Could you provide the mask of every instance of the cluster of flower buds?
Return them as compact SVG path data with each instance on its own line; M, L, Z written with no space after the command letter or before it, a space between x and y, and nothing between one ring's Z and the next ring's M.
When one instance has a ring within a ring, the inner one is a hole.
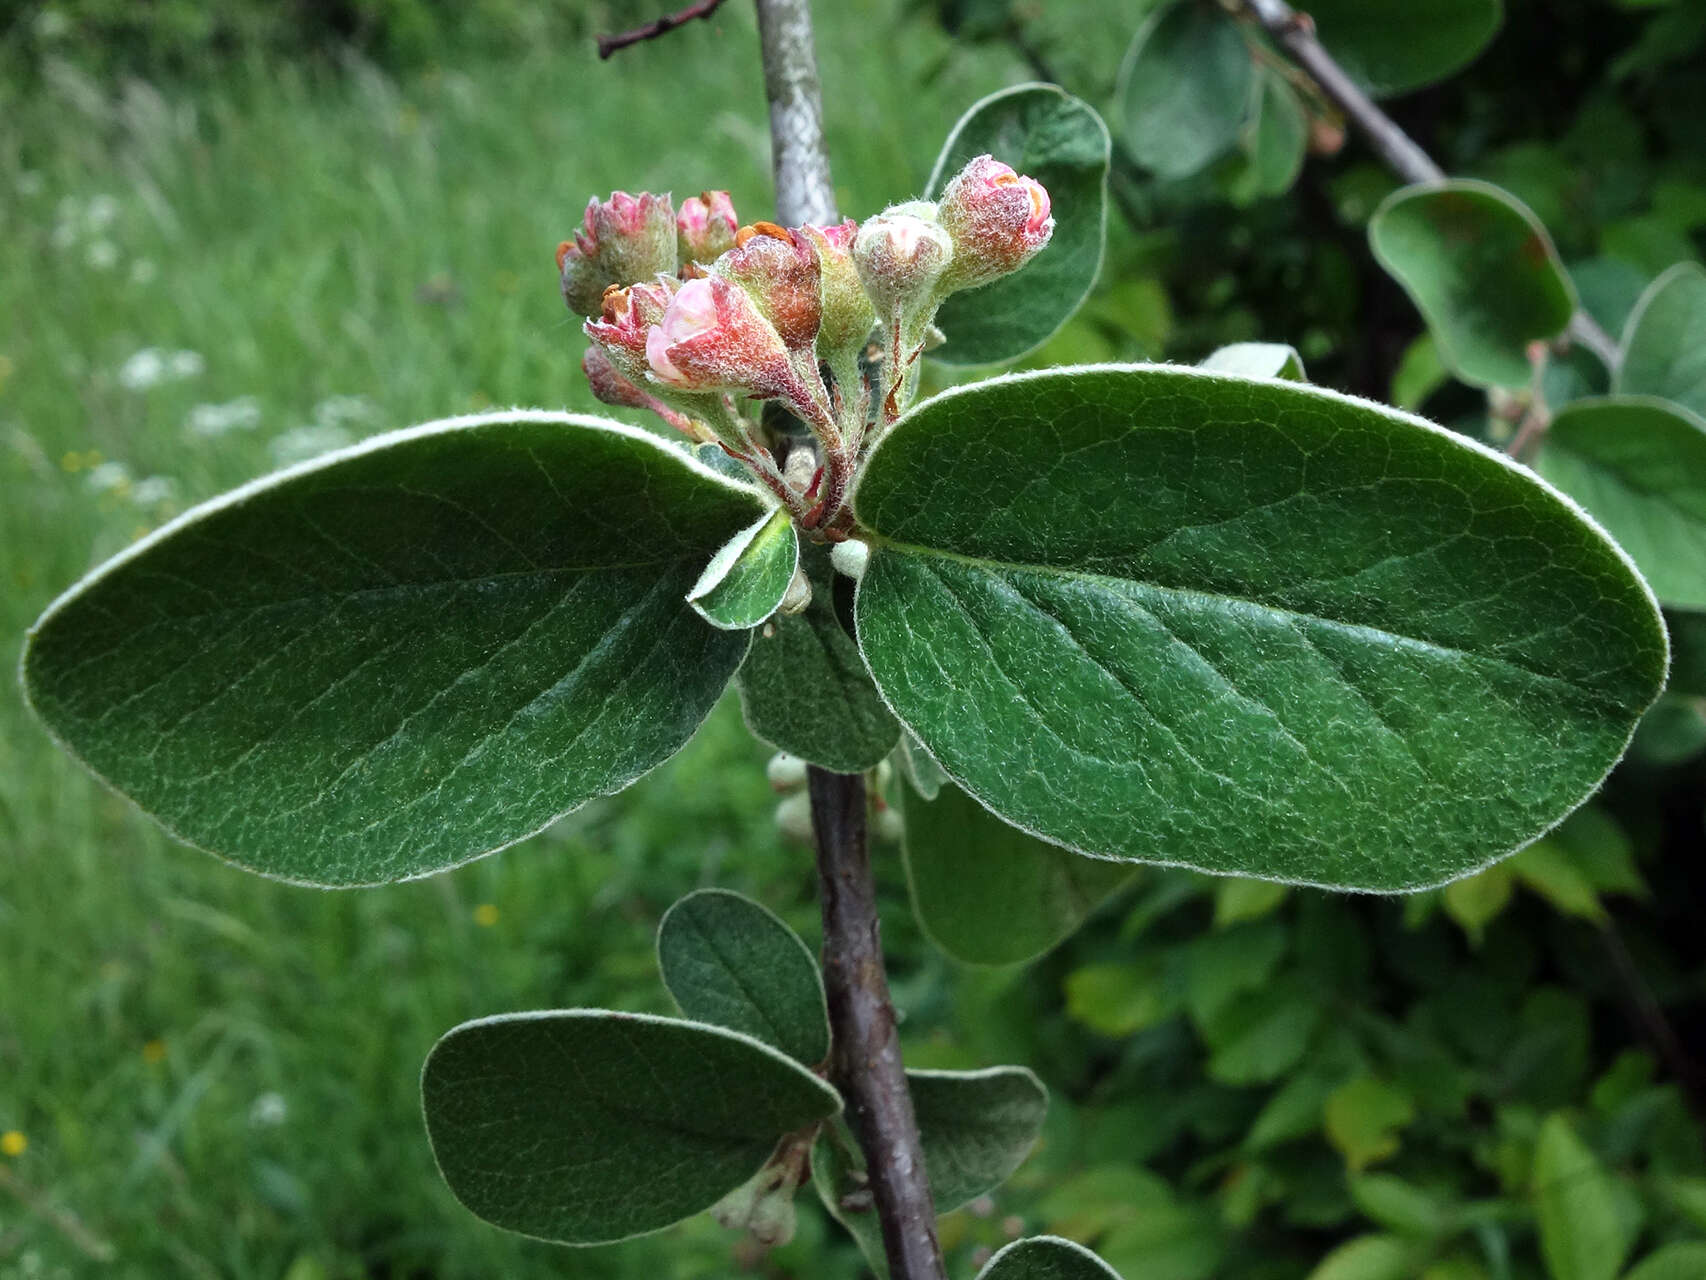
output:
M939 201L897 204L862 223L787 228L766 221L740 227L727 192L705 192L674 210L669 196L621 193L588 204L584 230L558 248L562 294L595 344L583 364L596 396L608 403L651 409L698 440L715 439L754 467L768 463L766 479L785 501L804 503L758 446L738 403L743 399L778 400L814 433L838 481L818 505L837 503L871 417L862 360L874 336L887 370L880 420L891 421L940 303L954 291L977 287L1018 269L1047 244L1053 229L1047 193L1038 183L987 155L974 159L948 184Z

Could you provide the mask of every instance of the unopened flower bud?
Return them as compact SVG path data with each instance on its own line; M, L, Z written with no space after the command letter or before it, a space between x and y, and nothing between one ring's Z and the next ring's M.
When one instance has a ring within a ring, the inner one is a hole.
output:
M874 816L872 827L873 835L880 841L886 843L898 843L904 836L904 821L898 810L891 806L878 811Z
M822 310L818 257L812 241L799 233L765 221L737 232L737 246L717 259L713 271L743 288L789 349L796 352L811 347L817 337Z
M809 577L802 568L796 567L795 572L778 605L778 612L785 616L793 616L802 613L809 607L813 597L813 587Z
M604 293L611 285L624 286L676 271L677 264L676 223L670 196L643 193L638 196L618 191L607 201L590 200L584 218L584 229L557 247L557 262L565 301L574 313L587 317L599 313Z
M941 223L952 239L955 255L942 283L951 289L973 288L1019 269L1048 243L1054 228L1048 193L1039 183L986 154L973 159L949 182L938 205Z
M710 263L734 246L738 223L729 193L725 191L708 191L684 201L677 215L677 241L679 258L682 263Z
M831 548L830 556L832 565L836 571L856 581L862 578L868 565L870 554L870 545L865 541L850 538L836 543Z
M914 320L923 310L934 306L936 283L945 273L953 256L953 243L948 233L935 219L933 206L923 201L893 207L861 224L854 242L853 257L860 280L880 319L889 323Z
M807 844L812 843L814 830L809 794L801 792L783 798L775 812L775 822L782 835L790 839Z
M702 439L702 432L687 415L678 412L641 388L616 369L603 348L594 344L588 348L582 359L582 369L596 398L605 404L647 410L655 413L671 426L696 440Z
M644 349L652 378L667 386L690 391L735 390L771 398L787 394L793 382L788 353L779 335L743 289L718 275L683 283L661 318L649 328Z
M598 317L585 322L583 330L606 354L615 370L633 384L644 383L648 371L647 342L649 328L662 319L680 286L669 276L661 276L657 281L633 284L625 288L611 286L602 297Z
M853 248L859 225L850 218L837 226L806 226L800 230L816 247L820 271L821 318L817 341L818 354L833 366L840 362L855 359L866 343L876 320L875 310L863 286L853 258Z
M785 793L797 790L806 784L808 775L807 763L801 758L785 752L778 752L766 765L767 778L773 790L779 793Z

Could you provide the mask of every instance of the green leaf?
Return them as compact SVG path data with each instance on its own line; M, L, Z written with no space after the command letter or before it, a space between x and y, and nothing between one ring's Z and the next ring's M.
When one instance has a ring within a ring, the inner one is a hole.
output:
M1646 1257L1625 1276L1623 1280L1697 1280L1706 1275L1706 1243L1695 1241L1675 1243L1662 1247Z
M776 617L755 635L752 647L735 680L747 726L754 734L781 750L833 771L853 774L875 767L897 745L900 728L872 684L856 644L839 617L835 601L838 579L823 548L809 543L801 549L801 563L813 587L812 603L798 615Z
M1612 1280L1620 1271L1635 1237L1620 1208L1616 1185L1562 1114L1554 1114L1542 1124L1534 1152L1532 1192L1542 1254L1552 1280Z
M1051 84L1025 84L998 92L976 103L958 122L943 147L928 185L927 198L935 199L967 162L986 153L1039 181L1049 193L1055 228L1049 245L1020 271L982 287L950 296L935 319L947 340L930 355L951 365L989 364L1013 360L1045 342L1080 306L1095 283L1103 256L1111 144L1106 127L1094 108Z
M1512 874L1527 887L1544 898L1560 911L1596 923L1606 919L1606 912L1592 883L1572 861L1562 848L1550 839L1543 839L1526 848L1509 861Z
M1119 1275L1088 1250L1071 1241L1056 1237L1043 1236L1014 1242L997 1252L978 1276L978 1280L1120 1280Z
M1374 1223L1402 1235L1429 1239L1444 1235L1453 1225L1450 1212L1435 1196L1409 1182L1390 1174L1358 1174L1349 1180L1349 1189L1357 1207Z
M874 449L853 501L874 548L855 601L861 647L887 702L959 785L1010 823L1089 853L1296 882L1390 891L1440 884L1533 840L1594 790L1658 691L1665 663L1661 623L1647 590L1620 551L1565 500L1510 461L1413 417L1303 384L1238 380L1174 366L1101 366L1012 376L956 389L917 406Z
M880 1280L888 1280L889 1273L881 1227L876 1215L864 1162L844 1121L838 1118L824 1126L813 1148L811 1163L813 1186L826 1210L854 1238L870 1270Z
M1625 548L1665 605L1706 608L1706 420L1669 402L1642 397L1575 400L1556 415L1535 458L1534 467L1543 477L1583 505Z
M704 719L747 649L748 637L708 628L682 599L709 555L763 507L754 490L716 475L656 438L613 422L558 413L510 411L396 432L266 478L192 510L89 575L51 605L32 631L23 660L24 685L37 712L70 751L179 838L270 876L327 886L380 883L430 874L523 839L591 798L620 790L678 751Z
M1100 1251L1111 1267L1142 1280L1212 1280L1226 1251L1223 1231L1213 1211L1201 1204L1155 1203L1134 1208L1125 1221L1098 1243Z
M1264 918L1277 909L1289 895L1289 887L1283 883L1237 877L1230 877L1217 882L1214 888L1215 902L1213 923L1215 928L1225 928L1237 923Z
M1346 1082L1328 1097L1324 1111L1325 1130L1329 1141L1343 1156L1350 1169L1359 1173L1370 1165L1391 1157L1400 1147L1399 1135L1416 1117L1415 1103L1408 1093L1372 1076L1361 1076Z
M937 1213L948 1213L1002 1185L1028 1157L1040 1134L1048 1106L1047 1090L1032 1072L1022 1067L1004 1066L969 1072L907 1071L907 1078L916 1114L927 1172Z
M814 956L795 932L765 907L734 892L704 889L684 897L670 908L660 923L657 942L659 963L665 985L686 1017L741 1032L786 1053L806 1066L816 1066L830 1055L830 1030L822 982Z
M1307 381L1301 358L1294 348L1285 344L1246 342L1223 346L1201 362L1199 367L1207 371L1229 374L1241 378L1266 378L1303 382Z
M775 613L794 575L799 558L799 540L788 511L779 508L735 534L714 555L686 597L695 610L712 625L724 630L745 630L757 626Z
M951 784L942 784L934 801L911 795L903 800L906 863L914 910L925 933L947 953L969 964L1000 965L1021 963L1047 952L1072 933L1101 902L1132 879L1131 865L1092 859L1035 838L1005 823Z
M1510 862L1506 861L1491 866L1475 874L1452 882L1444 887L1441 897L1446 913L1464 930L1473 945L1480 945L1486 928L1507 906L1514 892L1515 881Z
M1272 1095L1252 1123L1243 1141L1246 1150L1258 1153L1283 1143L1314 1134L1321 1128L1326 1101L1331 1096L1334 1086L1328 1078L1310 1071L1294 1075Z
M1297 991L1263 991L1246 993L1230 1001L1199 1024L1205 1040L1212 1052L1205 1071L1211 1078L1225 1084L1239 1086L1269 1082L1287 1073L1302 1060L1322 1020L1323 1006Z
M927 801L935 800L946 780L946 775L918 740L909 733L902 733L897 749L897 753L902 771L916 793Z
M1311 0L1308 11L1322 42L1352 77L1376 96L1399 94L1442 80L1475 59L1492 40L1502 23L1502 0L1415 0L1403 5L1371 5L1365 0Z
M1288 931L1276 922L1270 921L1201 935L1180 947L1174 954L1182 961L1185 1005L1199 1025L1211 1022L1242 992L1265 987L1287 947Z
M1334 1249L1309 1276L1307 1280L1409 1280L1415 1260L1415 1246L1397 1237L1384 1235L1368 1235L1355 1238Z
M1164 987L1159 960L1126 963L1110 962L1082 966L1068 974L1063 984L1069 1016L1100 1033L1113 1038L1123 1038L1160 1022L1174 1013L1177 1001Z
M1116 96L1125 145L1134 160L1163 179L1180 179L1198 172L1234 145L1253 105L1254 65L1251 49L1230 16L1212 6L1185 0L1157 11L1139 28L1122 68Z
M1576 304L1572 285L1542 224L1510 194L1483 182L1456 180L1403 188L1386 199L1370 221L1369 232L1374 254L1406 290L1433 330L1441 357L1459 378L1478 386L1525 387L1533 376L1526 349L1532 341L1556 337L1568 325Z
M1246 156L1245 168L1231 183L1233 198L1247 203L1259 198L1283 195L1295 183L1305 160L1308 137L1308 123L1302 101L1281 73L1265 66L1260 73L1255 120L1245 129L1242 143Z
M1644 293L1629 319L1623 336L1621 360L1613 388L1618 394L1652 396L1675 402L1706 418L1706 269L1695 263L1681 263L1664 272Z
M838 1113L836 1091L786 1056L742 1034L692 1022L599 1010L571 1010L508 1015L464 1023L439 1041L426 1061L421 1085L428 1133L441 1173L459 1200L482 1219L511 1231L568 1244L602 1243L657 1231L707 1208L752 1177L770 1156L781 1136Z
M1440 358L1438 347L1431 333L1423 332L1407 347L1393 376L1390 392L1391 403L1405 410L1416 411L1447 381L1450 375Z

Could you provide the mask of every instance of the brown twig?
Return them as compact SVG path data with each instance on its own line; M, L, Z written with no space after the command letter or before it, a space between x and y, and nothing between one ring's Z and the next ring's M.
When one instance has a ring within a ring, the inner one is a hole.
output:
M1390 169L1407 184L1441 182L1448 176L1442 168L1354 82L1316 37L1314 22L1283 0L1239 0L1244 11L1313 79L1327 99L1336 105L1362 134ZM1577 310L1570 322L1568 333L1609 366L1615 368L1618 352L1616 341L1584 310Z
M873 1202L882 1231L889 1268L894 1280L946 1280L912 1103L899 1050L896 1017L888 991L867 842L866 788L863 776L836 774L813 766L808 775L822 899L824 980L834 1040L830 1074L846 1100L849 1121L864 1153Z
M659 37L696 19L709 18L725 0L697 0L677 11L660 17L648 23L624 32L596 37L599 59L607 59L621 49Z

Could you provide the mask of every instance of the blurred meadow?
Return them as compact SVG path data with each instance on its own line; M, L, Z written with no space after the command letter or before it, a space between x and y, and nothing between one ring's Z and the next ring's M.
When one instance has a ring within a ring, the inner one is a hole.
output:
M0 67L0 650L13 655L40 609L88 568L191 505L263 472L392 427L511 403L595 410L577 368L584 341L559 298L551 257L593 193L729 188L744 219L768 214L769 144L750 6L741 4L601 64L587 31L653 16L651 4L597 5L525 47L422 42L386 64L337 50L299 57L243 51L154 75L52 52ZM490 1230L456 1204L435 1173L420 1121L417 1076L432 1041L461 1019L534 1006L668 1010L652 951L657 918L682 893L711 883L753 894L817 941L810 855L778 834L763 761L731 698L678 758L626 794L590 805L528 843L426 882L334 894L272 884L174 844L55 749L6 679L0 700L0 1280L91 1276L286 1279L762 1276L855 1280L862 1263L812 1205L793 1244L763 1256L704 1218L655 1238L573 1253ZM1646 771L1520 871L1400 902L1348 899L1178 873L1149 873L1060 951L1024 974L953 967L919 937L894 846L879 852L889 947L911 1065L1031 1064L1055 1093L1043 1148L1007 1189L943 1224L957 1273L1022 1228L1095 1239L1132 1280L1300 1280L1347 1238L1424 1240L1417 1264L1381 1280L1539 1280L1536 1222L1559 1206L1557 1182L1534 1177L1537 1148L1583 1142L1578 1181L1628 1251L1706 1234L1706 1158L1685 1082L1631 1010L1633 989L1696 1030L1706 1025L1698 860L1674 834L1675 776ZM1328 211L1239 214L1274 246L1264 259L1240 225L1225 259L1200 250L1229 215L1165 226L1178 207L1156 194L1149 228L1115 228L1110 265L1090 310L1039 358L1196 357L1283 319L1325 382L1380 391L1419 320L1395 320L1389 285L1361 303L1347 281L1367 270L1356 230L1382 183L1353 162L1310 198ZM832 155L842 211L858 217L921 189L943 135L971 101L1034 74L1011 46L958 44L917 3L851 0L816 5ZM1337 209L1354 231L1300 239L1295 223ZM1081 63L1119 52L1083 31ZM1698 231L1681 230L1665 253L1698 253ZM50 11L22 5L7 38ZM1447 387L1435 413L1458 413L1466 398Z

